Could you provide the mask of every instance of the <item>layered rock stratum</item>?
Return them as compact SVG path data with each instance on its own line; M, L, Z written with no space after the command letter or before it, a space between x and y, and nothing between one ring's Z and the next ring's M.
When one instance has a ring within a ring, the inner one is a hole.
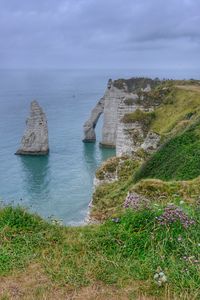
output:
M47 155L49 152L48 131L47 119L45 114L40 106L37 101L33 100L35 101L31 101L30 114L26 121L26 129L24 134L22 138L20 147L15 154L20 155Z

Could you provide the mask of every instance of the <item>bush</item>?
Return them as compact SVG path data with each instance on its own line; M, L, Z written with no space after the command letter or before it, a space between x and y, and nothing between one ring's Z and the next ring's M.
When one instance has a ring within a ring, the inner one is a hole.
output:
M147 127L148 125L149 127L152 121L155 117L155 113L153 112L145 112L139 109L138 109L134 111L134 112L123 115L125 116L122 118L122 122L127 123L131 123L138 122Z

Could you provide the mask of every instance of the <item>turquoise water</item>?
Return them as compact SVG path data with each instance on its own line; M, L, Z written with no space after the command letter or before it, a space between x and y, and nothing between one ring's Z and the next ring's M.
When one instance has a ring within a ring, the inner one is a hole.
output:
M100 140L101 124L97 127L97 136L98 142L94 144L82 144L83 123L88 117L91 109L103 94L109 78L128 77L138 75L151 75L159 76L159 73L134 73L130 70L120 71L92 70L88 71L84 70L47 71L31 70L5 71L1 70L0 75L0 189L0 197L3 202L9 203L20 204L45 217L53 216L58 219L62 219L65 224L80 224L85 218L92 192L93 177L96 169L102 161L115 154L113 150L99 148L97 144ZM30 103L32 99L37 99L47 114L49 130L50 153L48 157L22 157L13 155L19 146L20 140L25 128L25 120L28 114Z
M106 76L99 76L91 73L72 71L0 71L0 131L1 135L0 146L0 198L6 203L10 202L19 203L45 217L53 216L68 224L76 224L82 222L85 218L92 191L92 184L95 171L102 161L115 154L113 150L100 149L97 144L82 144L83 125L96 101L102 96L107 82ZM29 111L30 100L37 99L46 113L48 119L49 131L50 153L48 157L27 157L15 156L14 154L19 145L25 126L25 120ZM98 139L100 139L100 126L97 130Z

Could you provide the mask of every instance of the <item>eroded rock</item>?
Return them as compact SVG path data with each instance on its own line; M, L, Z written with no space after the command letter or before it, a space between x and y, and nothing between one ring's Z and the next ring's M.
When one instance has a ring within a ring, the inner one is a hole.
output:
M158 147L160 143L160 139L161 139L160 135L154 132L150 131L147 135L142 145L141 146L142 149L149 153L153 152L158 149Z
M37 101L33 100L31 104L30 114L26 121L26 129L21 141L21 145L20 147L15 154L20 155L44 155L48 154L49 150L48 135L48 129L46 116L42 109L39 105Z
M160 81L147 78L133 78L127 79L109 80L104 95L92 111L90 117L84 125L84 142L91 142L96 141L95 128L100 115L103 113L103 120L102 137L100 145L104 147L109 147L116 148L116 154L117 156L134 154L141 146L143 143L143 149L146 151L156 148L159 137L153 136L148 136L146 143L145 140L148 132L140 122L134 122L127 124L122 121L124 115L134 112L138 109L145 112L150 112L154 110L155 103L155 99L152 100L150 93L153 87L157 85Z
M89 119L85 122L84 127L84 137L83 142L95 142L96 140L95 128L99 118L102 113L103 113L104 109L104 98L101 98L91 112Z

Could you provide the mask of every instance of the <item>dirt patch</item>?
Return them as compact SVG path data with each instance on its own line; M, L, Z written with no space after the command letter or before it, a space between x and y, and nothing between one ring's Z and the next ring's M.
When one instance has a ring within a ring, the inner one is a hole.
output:
M1 277L0 284L0 299L18 300L46 299L50 300L57 299L67 299L65 294L63 290L59 289L54 285L52 283L44 273L41 267L37 264L33 264L27 268L24 272L18 272L11 276Z
M115 286L105 285L101 283L97 283L93 285L75 290L73 290L68 287L60 287L51 281L44 272L39 264L32 264L23 272L18 272L12 275L0 278L0 299L3 300L127 300L131 299L138 300L158 300L158 298L150 297L140 294L139 289L139 283L134 283L130 287L121 289L116 288Z
M188 85L177 85L176 87L183 90L189 91L200 92L200 86Z

